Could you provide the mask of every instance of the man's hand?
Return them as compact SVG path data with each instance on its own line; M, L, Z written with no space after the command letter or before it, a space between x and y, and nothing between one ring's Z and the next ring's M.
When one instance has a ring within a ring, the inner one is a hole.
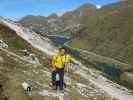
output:
M69 64L67 64L69 63L65 64L65 70L68 74L69 70Z
M55 66L54 68L53 66L52 71L56 70Z
M55 62L53 58L52 63L52 71L56 70L55 66Z

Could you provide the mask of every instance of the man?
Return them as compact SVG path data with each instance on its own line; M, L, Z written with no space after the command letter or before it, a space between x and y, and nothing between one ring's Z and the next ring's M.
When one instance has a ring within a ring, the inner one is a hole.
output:
M54 56L52 60L52 65L53 69L52 76L52 83L54 87L55 85L57 90L56 81L56 76L58 73L59 77L59 82L58 80L59 86L59 88L62 92L64 89L64 71L68 71L68 66L70 59L70 57L67 53L66 49L63 47L59 49L59 53Z

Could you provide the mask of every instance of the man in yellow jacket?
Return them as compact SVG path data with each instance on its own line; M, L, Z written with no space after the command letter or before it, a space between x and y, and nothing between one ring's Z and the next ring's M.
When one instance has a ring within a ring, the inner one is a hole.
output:
M67 50L63 47L59 49L59 53L54 56L53 57L52 61L53 73L55 70L56 74L53 74L52 82L54 87L56 83L55 84L56 78L57 73L59 76L59 88L61 91L64 90L64 70L68 71L68 66L70 61L70 57L67 53ZM57 90L57 87L56 88Z

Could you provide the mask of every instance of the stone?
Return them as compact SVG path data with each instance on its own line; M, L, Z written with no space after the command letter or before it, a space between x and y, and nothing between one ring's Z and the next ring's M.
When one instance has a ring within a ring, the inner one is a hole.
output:
M4 42L1 40L0 41L0 48L8 48L8 45Z
M122 74L120 78L121 81L126 82L132 84L133 84L133 73L129 72L126 72Z

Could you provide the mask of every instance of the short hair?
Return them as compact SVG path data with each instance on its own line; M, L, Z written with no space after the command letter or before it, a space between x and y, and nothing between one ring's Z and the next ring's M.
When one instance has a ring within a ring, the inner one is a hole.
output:
M62 47L60 48L59 49L60 52L63 48L65 51L65 53L67 53L67 49L65 47Z

